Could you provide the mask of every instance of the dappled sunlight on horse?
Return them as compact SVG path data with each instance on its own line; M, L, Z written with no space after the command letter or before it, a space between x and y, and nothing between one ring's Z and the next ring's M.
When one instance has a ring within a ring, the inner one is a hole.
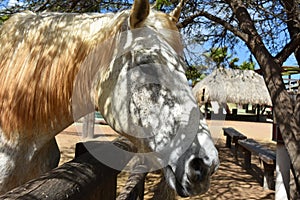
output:
M200 112L185 76L185 66L182 55L183 49L179 33L176 27L183 1L169 15L151 9L148 1L139 0L134 2L132 9L114 14L33 13L27 12L15 14L0 29L0 59L0 96L1 100L0 109L0 192L5 192L53 168L58 164L59 152L54 137L76 120L94 110L99 110L107 122L115 131L129 139L150 162L149 170L158 166L163 169L167 182L180 196L191 196L207 192L211 176L219 166L218 154L206 125L201 119Z

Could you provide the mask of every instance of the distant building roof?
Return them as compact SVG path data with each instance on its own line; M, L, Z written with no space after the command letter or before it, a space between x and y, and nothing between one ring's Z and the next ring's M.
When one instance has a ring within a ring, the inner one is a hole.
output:
M251 70L240 70L226 69L220 68L215 70L209 75L195 85L193 89L193 93L200 104L202 104L211 101L216 101L220 103L235 103L248 104L246 103L265 105L272 105L271 99L267 88L264 81L263 77L257 73Z

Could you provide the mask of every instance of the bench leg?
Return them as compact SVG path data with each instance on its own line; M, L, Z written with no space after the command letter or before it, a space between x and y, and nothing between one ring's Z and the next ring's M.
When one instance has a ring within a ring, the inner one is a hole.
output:
M235 143L235 147L234 152L235 160L238 161L238 153L239 145L237 140Z
M246 150L244 150L244 169L250 169L251 167L251 152Z
M231 148L231 140L232 142L231 136L227 135L226 140L226 147Z
M266 189L274 190L275 189L275 185L274 174L275 167L274 165L270 165L266 163L263 162L264 171L263 184L263 188Z

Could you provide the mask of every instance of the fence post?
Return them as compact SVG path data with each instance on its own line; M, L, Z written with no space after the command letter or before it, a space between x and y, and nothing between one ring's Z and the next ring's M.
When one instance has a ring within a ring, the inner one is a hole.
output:
M117 200L143 200L144 198L144 184L147 173L149 170L148 166L144 163L145 161L142 157L136 156L134 157L133 157L131 161L132 171L128 178L128 179L125 186L117 198Z
M85 116L84 116L83 120L82 133L82 137L85 138L94 138L94 132L95 116L95 112L91 112L93 113L90 113Z

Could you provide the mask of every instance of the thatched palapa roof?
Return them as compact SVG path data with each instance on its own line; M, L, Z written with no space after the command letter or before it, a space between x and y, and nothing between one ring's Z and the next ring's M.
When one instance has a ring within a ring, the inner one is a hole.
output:
M211 101L216 101L220 103L235 103L248 104L246 103L265 105L272 105L271 99L263 78L262 76L251 70L241 70L225 69L221 68L215 70L209 75L195 85L193 89L193 93L200 104L202 104Z

